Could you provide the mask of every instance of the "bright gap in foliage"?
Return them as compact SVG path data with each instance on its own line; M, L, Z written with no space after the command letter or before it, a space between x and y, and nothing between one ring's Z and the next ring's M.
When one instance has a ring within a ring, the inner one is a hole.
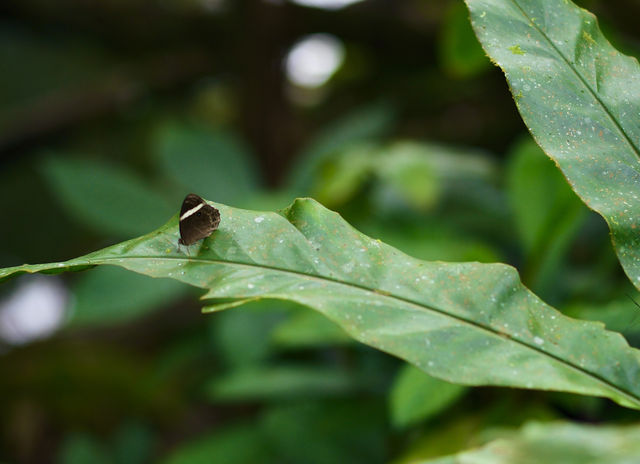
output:
M52 334L61 327L65 319L65 309L69 298L68 291L58 279L51 277L32 276L23 279L16 289L4 301L0 302L0 338L6 342L15 345L24 344L35 340L44 338Z
M352 4L360 2L364 0L291 0L291 2L299 5L304 6L332 10L343 8Z
M286 58L286 68L288 79L294 84L301 87L314 88L319 87L326 83L342 64L345 55L343 43L334 36L327 34L314 34L303 38L292 47Z

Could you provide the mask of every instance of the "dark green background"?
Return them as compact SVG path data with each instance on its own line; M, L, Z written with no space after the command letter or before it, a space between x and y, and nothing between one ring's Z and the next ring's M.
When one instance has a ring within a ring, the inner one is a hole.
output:
M0 267L66 259L153 230L176 213L185 194L192 191L214 201L254 209L278 209L298 196L312 196L343 215L354 226L419 258L457 261L507 262L519 268L524 283L549 303L572 315L605 321L610 329L624 331L631 343L639 341L633 306L624 294L632 292L613 254L604 222L579 202L553 164L531 143L499 69L492 67L473 36L462 1L367 1L336 11L307 8L284 2L228 1L212 12L195 0L64 1L20 0L0 4ZM0 340L0 460L10 462L118 463L175 462L373 463L444 454L481 442L483 434L532 419L563 418L585 421L624 419L628 413L606 400L502 389L453 389L403 369L396 359L348 341L334 326L305 309L272 302L254 304L214 315L200 316L196 290L107 267L61 278L73 297L68 324L50 339L16 347ZM298 38L318 32L336 35L346 47L345 63L325 86L313 92L287 83L282 60ZM596 14L606 35L620 49L636 56L640 46L636 20L640 6L630 1L581 3ZM20 282L2 285L0 298L6 298Z

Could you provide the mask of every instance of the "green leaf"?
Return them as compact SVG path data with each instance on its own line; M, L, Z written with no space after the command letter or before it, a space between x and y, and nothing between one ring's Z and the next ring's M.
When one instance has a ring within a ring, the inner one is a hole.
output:
M330 207L344 204L353 197L368 179L374 168L377 161L375 147L368 144L355 144L342 151L339 155L323 166L316 178L312 189L314 196L322 203Z
M215 324L212 333L213 341L219 348L228 365L233 366L245 366L254 364L266 358L271 353L271 332L287 315L284 301L262 300L248 303L236 311L225 311L216 316Z
M567 464L623 464L637 462L640 455L640 426L593 426L564 423L528 423L518 434L493 441L483 447L438 459L414 461L415 464L482 464L486 463L499 464L560 463Z
M393 124L395 117L395 111L387 104L378 103L364 107L333 123L324 129L311 141L309 145L300 155L289 176L288 187L296 192L307 192L316 171L323 162L338 151L346 148L353 144L369 141L380 137L386 133Z
M130 173L97 161L92 161L49 157L44 163L42 169L45 176L52 188L52 192L71 215L77 220L85 225L103 233L124 237L141 234L164 223L174 212L164 197Z
M183 445L170 453L168 457L162 460L162 464L209 464L213 462L241 464L266 463L271 462L267 449L267 443L259 429L250 425L240 425L220 430Z
M538 144L557 164L575 191L589 207L602 215L609 225L618 258L634 285L640 289L640 146L640 125L637 118L640 113L640 68L636 59L621 54L604 38L593 15L567 0L465 0L470 10L474 29L488 55L504 71L521 116Z
M379 181L374 187L376 210L382 212L396 212L409 206L424 215L424 210L431 209L437 204L447 210L440 223L457 222L456 216L468 214L474 215L467 219L473 227L463 226L466 230L482 227L483 222L492 223L495 230L495 215L487 209L499 209L503 215L504 205L495 205L496 201L502 203L501 193L496 191L492 185L497 173L496 166L485 153L475 150L431 143L419 143L407 140L395 142L380 150L375 165L375 173Z
M166 305L184 293L187 287L183 284L174 280L166 279L153 279L143 275L133 273L114 267L102 267L81 277L74 289L75 302L72 307L70 323L79 326L113 324L129 320L140 316L162 305Z
M280 463L331 464L339 463L343 464L380 463L387 462L386 418L380 402L374 399L358 397L344 400L320 401L294 401L271 407L267 410L262 419L261 424L270 444L278 453Z
M545 288L557 281L562 269L560 265L572 238L582 223L588 211L568 185L561 174L533 141L528 137L518 143L512 151L507 171L507 189L519 234L524 247L527 262L524 273L525 279L535 290L546 293Z
M58 462L62 464L112 464L115 463L106 447L101 443L90 435L83 433L70 433L64 440L58 453Z
M175 124L161 128L157 135L155 151L165 175L180 184L185 191L193 191L204 197L215 198L224 203L237 203L246 200L247 196L255 190L257 182L255 169L248 149L235 137L230 133L222 130L213 131L188 127Z
M476 447L509 433L526 422L532 421L549 422L557 419L557 413L551 410L543 403L528 395L525 402L518 392L506 391L500 396L498 401L487 399L492 397L491 393L485 392L470 398L472 404L460 414L457 410L412 431L413 439L393 463L402 464L416 464L440 457L453 455L471 447ZM578 395L566 395L576 398ZM578 398L594 399L582 396ZM491 460L485 464L492 464Z
M455 384L448 383L430 376L410 365L404 365L395 379L390 396L390 407L392 422L397 427L405 427L434 416L457 400L465 390L465 388Z
M305 309L301 310L297 310L285 321L278 325L272 333L272 339L275 346L287 348L301 348L341 344L349 342L350 338L340 327L330 320L324 317L319 313Z
M400 142L394 144L385 151L384 155L379 157L376 172L379 178L398 196L402 198L409 204L415 208L422 211L430 209L437 201L441 190L441 181L434 158L438 155L431 152L430 147L425 145L408 142Z
M378 222L371 221L362 225L368 234L383 238L385 242L405 251L413 256L423 259L430 260L455 261L468 261L493 262L499 259L498 251L474 237L467 235L461 235L461 231L452 226L443 225L441 221L431 221L419 224L407 224L399 228L394 224L380 226Z
M112 443L115 464L142 464L150 462L154 447L154 437L149 427L140 423L131 421L126 421L118 428L112 441Z
M597 304L590 302L575 302L563 308L563 313L578 318L588 320L600 321L604 323L608 330L625 333L625 334L636 335L640 332L640 309L626 295L612 300L605 304Z
M525 138L518 143L511 152L507 173L507 189L521 240L528 255L539 253L545 248L544 243L559 235L558 231L566 228L565 222L575 223L575 215L579 212L583 213L582 204L561 175L554 166L552 161L545 157L544 153L530 138Z
M474 410L469 410L467 414L433 422L426 427L411 432L412 440L393 462L395 464L416 464L431 459L456 453L474 444L478 443L486 432L485 430L493 425L485 418L487 413L480 415ZM496 410L501 406L495 405Z
M481 47L480 47L469 23L468 12L461 3L451 3L449 10L445 16L441 34L439 38L439 56L441 65L448 74L460 78L468 78L476 75L490 67L490 63Z
M397 210L398 204L407 205L421 212L430 209L439 201L445 185L450 187L455 181L464 182L467 188L470 181L486 181L492 177L496 170L485 154L481 154L477 151L429 143L419 143L412 141L397 141L386 146L367 143L354 143L325 157L319 167L317 177L310 190L320 202L329 207L344 204L373 179L377 181L378 195L382 200L376 202L380 208L380 203L388 203L392 205L390 209Z
M207 394L212 400L221 401L236 401L267 400L273 398L286 398L338 394L342 394L354 389L356 381L351 374L334 369L303 366L277 366L273 367L249 367L234 371L227 375L213 379L207 387Z
M338 324L354 339L411 362L432 376L454 383L469 385L494 385L564 391L607 397L625 406L640 408L640 361L637 350L631 349L620 334L605 331L601 323L572 320L545 304L523 286L514 267L499 264L426 262L413 258L354 229L339 216L310 199L298 199L280 214L243 210L218 204L222 219L219 230L186 251L177 249L177 218L150 234L65 262L40 265L25 265L0 270L0 280L23 273L57 272L101 264L116 265L154 277L170 277L208 290L204 298L242 301L260 298L289 300L314 308Z

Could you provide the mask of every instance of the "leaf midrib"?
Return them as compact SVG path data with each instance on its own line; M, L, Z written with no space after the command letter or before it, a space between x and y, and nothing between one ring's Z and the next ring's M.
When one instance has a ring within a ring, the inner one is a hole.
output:
M112 261L122 262L129 259L160 260L172 260L189 262L194 261L216 264L251 267L273 271L328 282L333 284L342 285L370 293L379 298L390 298L419 308L433 311L445 316L473 326L478 329L489 333L502 339L506 336L511 341L550 358L599 382L628 399L632 403L640 406L640 398L636 397L633 393L618 386L607 379L580 366L573 364L565 359L552 353L547 352L536 345L532 345L509 334L496 330L490 326L486 326L458 315L452 314L442 309L406 298L381 289L376 289L359 284L321 275L309 274L304 272L267 265L193 257L186 258L174 256L128 256L124 258L108 257L95 259L99 262Z

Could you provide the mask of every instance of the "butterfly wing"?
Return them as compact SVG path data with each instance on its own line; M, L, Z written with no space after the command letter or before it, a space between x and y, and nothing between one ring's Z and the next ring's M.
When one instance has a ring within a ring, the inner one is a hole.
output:
M179 243L187 246L207 237L215 230L217 229L220 222L220 214L218 210L212 206L207 204L202 198L194 194L188 194L183 202L180 213L179 227L180 233Z

